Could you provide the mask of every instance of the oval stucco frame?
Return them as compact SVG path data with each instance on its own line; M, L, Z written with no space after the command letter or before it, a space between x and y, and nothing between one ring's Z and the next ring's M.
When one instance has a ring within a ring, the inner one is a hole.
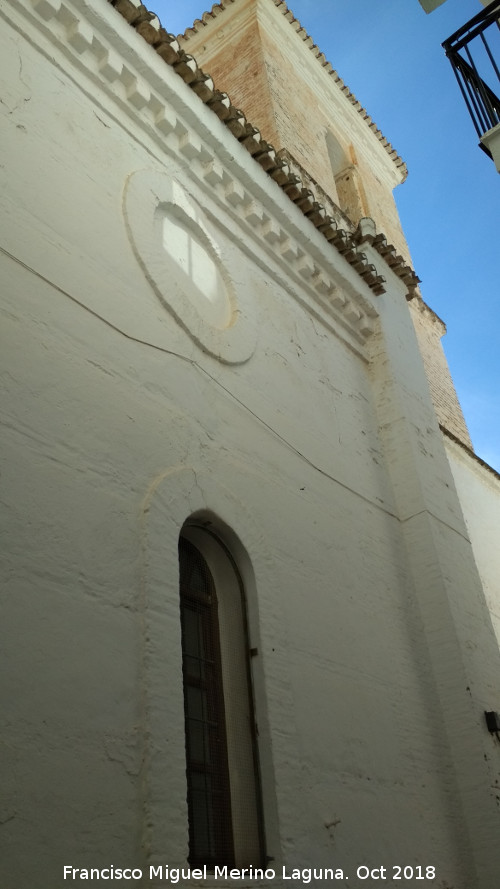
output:
M170 313L196 344L205 352L225 363L240 364L248 360L255 350L257 330L254 301L248 287L237 297L228 262L223 262L221 250L214 236L213 226L193 197L172 177L160 171L140 170L130 175L125 184L123 210L127 233L137 260L160 302ZM196 308L196 303L176 276L174 265L163 246L162 219L167 215L187 220L194 234L216 266L226 288L227 297L231 305L231 321L224 329L209 325Z

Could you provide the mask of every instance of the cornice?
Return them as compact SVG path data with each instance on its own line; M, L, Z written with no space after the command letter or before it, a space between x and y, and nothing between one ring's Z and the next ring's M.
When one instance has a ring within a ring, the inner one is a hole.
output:
M176 72L217 116L267 173L310 220L318 231L341 253L375 294L384 293L385 279L357 248L360 239L354 239L349 231L339 227L334 217L329 214L323 203L316 200L311 189L305 186L302 178L290 169L290 165L246 118L244 114L232 104L229 96L215 89L212 78L198 66L195 59L181 48L175 36L164 30L158 17L137 0L107 0L126 20ZM375 245L388 267L407 285L407 299L413 298L420 279L381 233ZM210 15L216 15L214 6Z
M144 52L127 38L128 30L113 25L102 0L31 0L31 9L52 35L74 58L129 114L153 134L157 142L189 168L190 176L212 191L214 196L275 259L289 280L305 288L315 302L319 316L333 331L336 327L324 317L330 315L359 345L370 335L377 312L370 294L384 293L384 279L360 248L368 236L375 244L374 223L369 220L355 232L341 228L287 164L234 107L227 96L216 91L211 80L179 46L175 38L163 29L157 17L135 0L116 0L116 11L150 47ZM288 199L277 201L281 192L261 187L257 191L263 201L257 200L250 184L253 180L236 153L209 123L206 112L176 87L168 70L180 77L252 157L267 175L275 181ZM415 286L414 272L406 267L400 257L389 257L395 274L411 289ZM322 237L318 243L286 207L292 201ZM325 251L319 248L325 239L347 263L325 261ZM357 287L348 268L360 278ZM26 6L13 3L26 16ZM156 64L158 55L166 67ZM209 138L200 137L199 128L206 134Z

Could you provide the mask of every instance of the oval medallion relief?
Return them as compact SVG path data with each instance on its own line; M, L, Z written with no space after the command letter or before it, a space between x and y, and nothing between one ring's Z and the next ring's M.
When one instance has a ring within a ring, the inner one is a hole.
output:
M125 186L124 211L127 232L137 258L148 280L162 304L197 344L205 351L227 363L241 363L249 359L255 348L256 335L253 302L247 285L242 292L244 307L237 298L230 271L231 260L223 262L215 225L209 220L195 201L177 182L164 173L149 171L140 171L131 175Z

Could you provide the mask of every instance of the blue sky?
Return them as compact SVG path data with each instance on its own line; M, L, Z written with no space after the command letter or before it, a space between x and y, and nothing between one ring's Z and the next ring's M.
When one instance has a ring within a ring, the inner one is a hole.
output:
M490 159L477 147L477 138L450 65L440 43L483 8L477 0L449 0L427 16L416 0L290 0L288 5L408 165L409 179L395 190L395 196L424 299L445 322L449 331L442 341L477 454L500 471L500 412L498 408L498 387L500 380L500 329L496 317L500 262L499 235L500 177ZM184 0L179 4L166 0L149 0L148 7L156 12L169 32L180 33L212 5L201 0Z

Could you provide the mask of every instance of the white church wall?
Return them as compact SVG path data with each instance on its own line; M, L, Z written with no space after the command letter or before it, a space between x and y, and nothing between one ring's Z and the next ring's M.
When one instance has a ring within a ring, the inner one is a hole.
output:
M500 525L500 481L496 473L473 458L457 443L446 437L445 442L447 452L471 541L496 635L500 645L500 554L498 548L498 529Z
M446 551L449 584L462 572L474 586L471 557L453 542L461 521L401 285L395 277L380 301L332 249L180 80L105 3L67 5L88 15L77 28L58 4L44 0L25 11L14 2L0 32L9 91L2 105L2 244L5 461L4 468L7 654L3 735L7 743L1 864L2 881L19 889L43 889L62 880L62 867L186 865L187 828L177 555L178 533L190 515L211 524L232 550L246 586L259 739L267 851L275 867L343 867L354 883L357 866L430 865L455 889L470 889L476 879L477 833L489 844L487 784L493 780L481 755L491 740L478 720L495 668L487 635L470 663L462 649L463 613L436 630L454 656L440 662L417 584L422 563L432 566L435 597L444 596L436 564ZM204 316L197 309L200 288L188 290L185 262L170 261L162 240L173 210L195 239L202 262L224 281L231 315ZM437 682L462 654L464 675L476 678L474 702L461 687L453 703L465 719L452 753ZM438 527L431 547L427 525L409 554L409 534L425 509ZM469 798L456 774L468 751L472 787ZM492 856L476 884L486 887ZM475 597L473 618L482 618L481 601Z

